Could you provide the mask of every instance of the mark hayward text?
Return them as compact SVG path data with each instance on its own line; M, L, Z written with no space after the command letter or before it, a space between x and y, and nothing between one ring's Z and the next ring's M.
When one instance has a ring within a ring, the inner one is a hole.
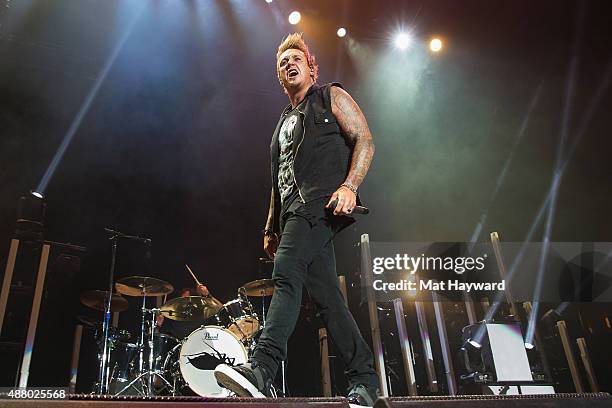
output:
M395 282L385 282L382 280L374 280L373 285L374 290L381 291L422 291L426 290L435 291L463 291L467 292L474 291L501 291L505 290L505 280L498 282L463 282L459 280L435 281L437 280L420 280L417 282L406 280L405 279Z

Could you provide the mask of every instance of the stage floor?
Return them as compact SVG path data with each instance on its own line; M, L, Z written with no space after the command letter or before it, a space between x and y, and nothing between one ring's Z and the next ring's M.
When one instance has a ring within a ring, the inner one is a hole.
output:
M349 408L351 404L343 397L329 398L281 398L273 399L227 398L222 399L197 397L148 397L126 396L119 397L83 395L70 395L67 399L59 400L0 400L0 408L116 408L120 407L141 408L149 407L160 408L180 407L185 408L193 407L226 408ZM557 394L498 396L487 395L406 397L378 398L374 408L416 407L437 408L488 408L492 407L509 408L567 408L571 407L590 408L597 408L612 407L612 397L606 393L589 393L585 394Z

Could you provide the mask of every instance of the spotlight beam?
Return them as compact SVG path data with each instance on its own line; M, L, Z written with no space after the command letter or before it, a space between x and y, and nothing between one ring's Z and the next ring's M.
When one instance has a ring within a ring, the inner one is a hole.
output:
M136 22L144 9L144 4L137 12L120 39L110 54L92 86L78 112L74 118L68 130L38 185L36 189L37 192L44 193L49 183L61 161L74 136L78 130L83 119L88 112L90 107L107 75L130 34L132 32Z
M495 187L489 199L485 210L481 216L471 236L470 240L471 244L477 242L483 227L488 217L489 210L497 196L500 189L504 182L516 151L525 133L532 113L539 99L543 86L543 79L538 86L530 102L529 107L519 129L510 152L496 181Z
M571 60L567 78L561 129L555 164L555 172L551 188L551 198L548 206L547 217L542 244L542 251L540 256L533 295L533 301L526 334L525 339L525 344L533 344L539 307L539 302L546 272L546 262L548 257L558 194L561 180L561 174L557 174L563 165L563 155L570 128L570 122L574 99L577 75L579 67L579 63L580 43L582 38L585 10L583 3L580 3L580 9L576 17L576 31L573 39Z
M580 143L590 124L594 115L606 94L612 78L612 59L610 59L601 83L597 91L591 100L581 121L572 144L569 149L560 169L556 174L556 177L562 177L577 147ZM540 223L545 211L548 207L552 194L552 185L539 209L535 218L510 268L506 277L506 282L510 284L517 269L522 260L527 243L530 242L535 231ZM499 308L502 299L504 295L503 292L497 292L484 318L485 323L491 321ZM479 343L482 340L485 330L479 328L474 337Z

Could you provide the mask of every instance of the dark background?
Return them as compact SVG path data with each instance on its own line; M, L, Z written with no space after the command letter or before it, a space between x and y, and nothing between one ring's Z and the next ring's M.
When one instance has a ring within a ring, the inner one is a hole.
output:
M177 288L193 284L182 266L187 262L218 299L230 300L239 285L270 274L258 262L269 194L269 141L279 113L287 102L275 76L275 49L285 34L302 30L320 66L320 83L339 80L360 104L370 124L377 152L360 194L373 212L337 238L339 273L354 277L355 246L362 232L379 241L469 241L480 220L484 220L479 240L498 230L503 241L523 241L551 185L559 141L566 123L566 142L563 157L568 162L559 190L551 237L555 241L612 241L610 142L612 94L607 87L592 112L588 108L610 69L612 42L610 4L606 1L301 1L275 0L270 6L263 1L213 0L199 1L1 0L0 9L0 243L3 262L15 227L18 197L37 187L75 119L90 95L91 102L45 189L47 208L45 238L87 247L77 279L81 290L106 288L111 249L103 230L104 226L152 238L150 257L140 244L120 243L117 276L148 275L168 280ZM400 26L413 33L414 47L403 53L393 49L390 39ZM446 45L436 56L425 50L431 35L441 35ZM302 11L302 21L296 28L286 24L286 17L293 8ZM137 307L134 303L120 325L133 325ZM350 34L342 40L334 33L343 24ZM96 92L90 94L110 60L111 64ZM537 228L532 240L542 240L542 228ZM582 135L571 156L568 146ZM528 109L540 86L539 96L532 110ZM511 160L500 184L500 176L510 156ZM519 131L530 111L524 132Z

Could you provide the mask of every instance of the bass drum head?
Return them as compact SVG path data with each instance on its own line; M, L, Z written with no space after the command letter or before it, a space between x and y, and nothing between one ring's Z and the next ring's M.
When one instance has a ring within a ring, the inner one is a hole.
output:
M192 332L185 340L180 348L179 365L183 379L194 392L203 397L229 397L229 391L219 386L214 376L214 370L218 364L238 365L247 363L248 359L246 350L240 341L228 330L218 326L204 326Z

